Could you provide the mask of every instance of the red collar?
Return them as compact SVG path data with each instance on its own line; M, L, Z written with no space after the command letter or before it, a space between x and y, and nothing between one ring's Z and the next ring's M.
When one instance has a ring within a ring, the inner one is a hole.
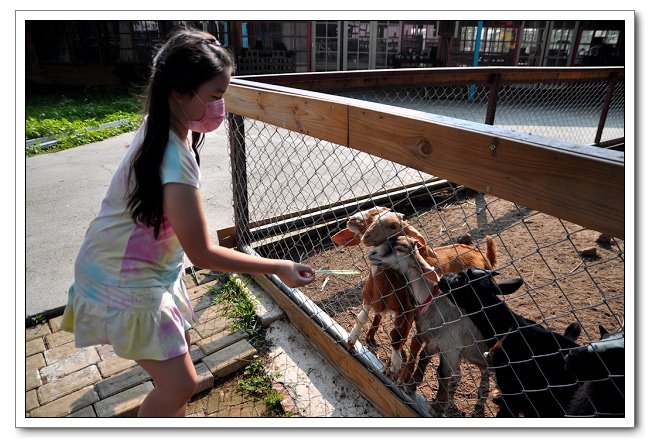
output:
M421 312L432 300L435 296L439 294L440 290L438 286L439 285L436 285L433 290L431 294L429 295L425 301L416 308L416 312Z
M513 328L509 329L507 333L503 335L504 336L500 339L497 338L496 342L494 343L490 349L485 353L489 356L492 355L495 350L502 347L503 342L510 333L512 329Z

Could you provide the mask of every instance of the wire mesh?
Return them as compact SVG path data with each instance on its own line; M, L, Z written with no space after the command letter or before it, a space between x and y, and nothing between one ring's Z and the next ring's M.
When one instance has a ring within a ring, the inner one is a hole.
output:
M250 225L244 231L251 232L253 248L263 256L293 259L322 269L357 269L360 275L324 275L300 290L348 333L354 326L362 307L362 290L371 269L364 246L338 246L330 237L346 226L347 220L357 212L379 205L400 212L423 235L430 248L450 244L467 238L482 251L486 251L486 236L492 236L497 246L498 268L503 278L522 277L526 288L504 299L510 308L549 329L561 333L575 321L582 329L577 342L582 344L599 339L599 324L614 332L622 328L625 316L624 289L624 241L490 195L485 195L419 171L356 150L276 127L257 120L245 119L246 184L234 186L246 189L248 202L233 205L250 216ZM605 83L593 82L588 84L560 83L545 87L511 86L501 88L497 121L521 131L580 141L592 140L598 120ZM443 354L433 356L421 383L403 385L432 404L432 415L463 416L495 416L499 408L491 398L498 396L499 390L492 375L487 393L480 390L481 376L478 367L463 360L454 393L447 403L436 403L439 385L436 369ZM476 86L474 101L468 101L469 91L456 86L432 89L410 88L348 92L347 96L396 105L477 121L485 115L488 87ZM390 364L393 317L386 315L378 326L376 345L370 345L365 337L371 323L365 325L360 341L385 365ZM608 138L620 135L615 127L622 112L622 89L620 85L615 89L608 119ZM414 334L414 326L407 335L403 335L404 352ZM570 131L557 131L557 127L568 127ZM347 341L343 337L336 342L345 345ZM383 381L392 382L387 373Z
M494 125L521 132L583 144L594 144L607 87L607 80L599 81L587 81L501 84L498 89ZM490 85L477 82L459 85L434 85L332 92L342 96L401 107L486 124ZM609 109L601 141L618 139L624 137L624 81L618 81Z

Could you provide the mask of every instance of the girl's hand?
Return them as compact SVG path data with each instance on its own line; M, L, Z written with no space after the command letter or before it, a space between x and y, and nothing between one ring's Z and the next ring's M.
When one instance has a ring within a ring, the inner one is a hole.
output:
M282 260L277 273L278 277L288 286L292 288L303 286L313 282L315 278L315 271L309 266L288 260Z

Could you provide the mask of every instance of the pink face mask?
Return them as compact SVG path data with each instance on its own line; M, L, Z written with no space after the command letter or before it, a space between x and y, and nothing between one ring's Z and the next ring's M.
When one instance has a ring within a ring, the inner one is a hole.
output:
M213 131L219 127L223 121L225 116L225 103L223 98L221 99L205 103L194 93L199 100L205 107L205 112L203 118L199 120L190 120L185 113L184 109L181 107L186 118L188 118L188 125L189 129L196 132L205 133Z

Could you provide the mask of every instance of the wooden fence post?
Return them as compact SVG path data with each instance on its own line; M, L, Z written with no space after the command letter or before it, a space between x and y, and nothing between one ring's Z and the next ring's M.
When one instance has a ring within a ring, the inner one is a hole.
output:
M605 96L603 101L603 105L598 126L597 131L594 142L597 146L601 141L602 134L608 113L616 83L618 78L616 73L612 72L609 77L608 84Z
M488 99L487 111L486 113L485 124L492 125L494 124L495 117L498 99L498 90L500 86L500 77L501 77L499 73L495 73L490 76L490 89Z

